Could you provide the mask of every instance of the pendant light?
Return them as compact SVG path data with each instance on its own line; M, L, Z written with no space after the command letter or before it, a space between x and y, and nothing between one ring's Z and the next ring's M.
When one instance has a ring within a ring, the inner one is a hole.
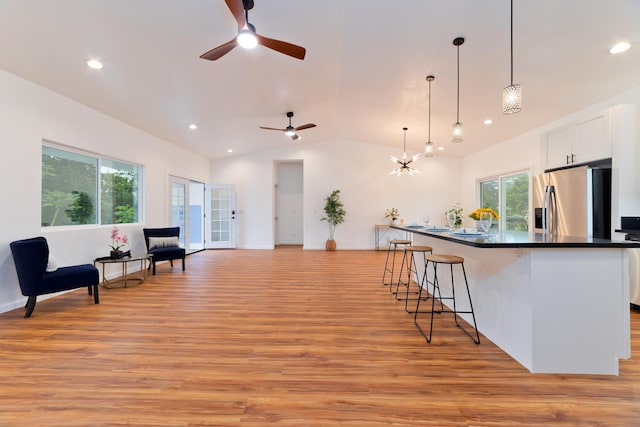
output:
M453 124L453 130L452 143L459 143L463 141L463 137L464 135L462 123L459 120L459 109L460 101L459 103L460 87L460 76L459 53L459 47L464 43L465 39L461 37L453 39L453 45L457 47L457 108L456 123Z
M397 163L399 166L388 174L393 175L400 176L403 172L407 172L408 174L412 176L416 173L421 174L421 172L408 165L419 159L420 155L419 153L415 155L409 160L407 160L406 149L406 132L409 128L405 127L403 129L404 133L404 137L403 156L402 160L399 159L393 156L390 156L392 162Z
M521 85L513 83L513 0L511 0L510 27L510 50L511 48L510 57L510 85L504 88L503 93L503 114L513 114L521 111L522 98Z
M429 89L428 94L428 140L425 145L425 157L429 158L434 156L433 147L434 144L431 141L430 137L431 117L431 82L436 78L432 75L429 75L425 78L428 82Z

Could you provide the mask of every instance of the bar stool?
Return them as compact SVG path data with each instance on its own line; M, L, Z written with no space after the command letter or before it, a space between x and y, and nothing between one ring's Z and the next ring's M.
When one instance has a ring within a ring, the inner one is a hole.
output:
M414 273L416 276L416 283L420 286L421 281L418 275L416 261L417 254L422 254L422 262L425 266L427 253L432 253L432 247L428 246L409 245L404 248L403 258L396 285L394 292L391 285L390 292L396 296L396 301L405 300L405 310L409 313L414 313L408 310L407 301L410 300L409 293L411 280ZM400 286L401 285L405 286L405 296L401 298L399 290ZM406 283L403 279L405 267L406 265ZM412 293L418 294L420 292L416 291Z
M477 344L481 343L478 331L464 265L464 258L455 255L433 254L426 255L425 273L423 277L423 285L427 285L424 291L428 293L428 288L429 284L433 285L432 300L431 311L419 311L420 299L429 299L422 296L423 286L420 287L414 315L414 323L428 343L431 342L433 326L433 321L434 313L441 313L445 311L441 301L445 299L453 300L453 310L447 310L453 313L456 325L464 331ZM438 282L437 268L441 263L450 266L452 296L448 297L444 297L440 294L439 298L441 305L441 311L435 311L435 296L436 288L438 288L438 293L440 293L440 288ZM466 311L457 310L456 303L453 265L460 265L463 273L469 304L470 310ZM475 333L475 337L458 322L458 314L471 314ZM418 313L431 313L429 335L427 336L417 321ZM433 281L429 283L427 271L430 262L433 267Z
M396 249L401 245L402 247L412 244L411 240L399 239L390 239L386 258L384 271L382 280L382 284L386 286L389 285L391 290L391 286L394 282L393 279L394 277ZM385 280L387 273L391 273L391 277L389 282L385 282ZM393 255L391 265L389 263L390 254L393 249Z

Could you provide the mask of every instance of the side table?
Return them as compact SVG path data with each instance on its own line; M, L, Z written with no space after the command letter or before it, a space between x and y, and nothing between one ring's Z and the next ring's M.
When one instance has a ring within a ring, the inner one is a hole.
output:
M149 254L145 253L145 254L130 255L122 258L114 259L107 257L96 258L93 263L94 265L101 264L102 283L105 288L112 288L111 284L121 280L126 288L128 284L128 280L135 280L139 284L145 281L147 276L147 269L150 264L153 254ZM120 263L122 268L122 277L118 279L110 281L106 279L105 272L105 266L108 264L117 264ZM140 261L140 268L141 276L128 278L128 262Z

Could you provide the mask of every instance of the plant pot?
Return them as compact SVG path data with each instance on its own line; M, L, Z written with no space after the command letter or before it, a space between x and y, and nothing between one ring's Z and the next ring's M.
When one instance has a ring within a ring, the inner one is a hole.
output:
M113 250L111 251L110 252L110 258L113 259L119 259L124 257L124 252L123 252L119 250Z
M335 251L336 249L336 241L331 239L328 239L325 246L327 251Z

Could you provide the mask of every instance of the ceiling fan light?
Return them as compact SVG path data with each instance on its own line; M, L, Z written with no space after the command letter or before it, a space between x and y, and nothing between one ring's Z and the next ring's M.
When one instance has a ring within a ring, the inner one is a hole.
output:
M244 29L239 32L237 37L237 41L240 46L246 49L251 49L257 46L257 39L254 33L248 29Z
M453 129L453 133L452 140L453 143L459 143L463 142L464 133L463 128L463 124L459 122L457 122L452 125Z
M519 84L512 84L512 85L505 87L503 91L503 114L512 114L517 113L521 111L522 96L521 85Z
M294 127L288 126L285 131L285 135L290 136L288 137L292 137L297 134L295 132L293 128Z

